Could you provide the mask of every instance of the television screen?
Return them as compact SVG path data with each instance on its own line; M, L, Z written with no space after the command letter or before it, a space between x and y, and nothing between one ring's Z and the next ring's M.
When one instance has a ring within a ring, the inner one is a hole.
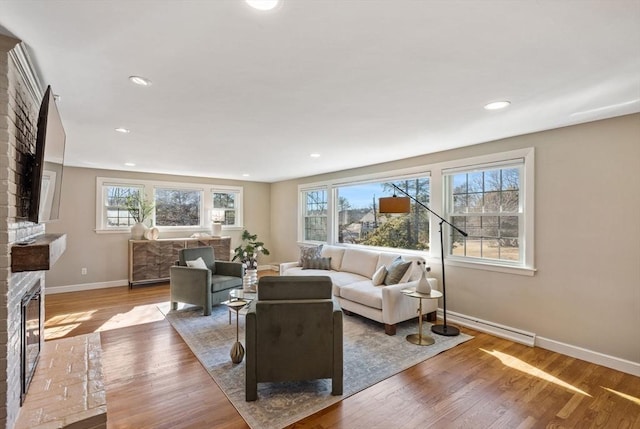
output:
M28 219L33 222L41 223L59 219L61 189L66 136L50 85L49 85L44 95L40 108L37 125L36 148L31 177L31 195Z

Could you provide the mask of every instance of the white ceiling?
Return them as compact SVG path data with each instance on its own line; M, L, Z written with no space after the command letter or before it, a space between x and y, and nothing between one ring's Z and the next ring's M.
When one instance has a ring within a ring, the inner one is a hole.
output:
M387 161L640 111L640 0L568 1L286 0L273 12L258 12L240 0L182 1L107 0L101 1L0 0L0 28L24 42L45 86L49 83L61 98L58 104L67 134L65 165L271 182ZM507 110L485 111L483 104L505 98L513 103ZM149 89L130 84L129 75L142 75L154 81ZM131 128L131 134L116 134L115 127ZM312 151L322 156L310 159Z

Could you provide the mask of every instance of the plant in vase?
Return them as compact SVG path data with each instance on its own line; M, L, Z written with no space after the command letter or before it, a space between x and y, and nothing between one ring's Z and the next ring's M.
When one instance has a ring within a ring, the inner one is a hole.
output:
M136 193L135 194L127 196L125 200L125 207L133 219L136 223L131 228L131 235L133 239L142 239L146 230L148 229L144 223L146 219L150 217L154 208L154 204L145 198L144 194Z
M257 235L250 233L245 229L241 237L242 243L234 249L234 256L232 260L241 262L247 276L249 276L247 279L248 286L244 288L247 289L254 288L257 281L258 256L261 254L266 255L270 254L269 250L264 247L264 243L258 240Z

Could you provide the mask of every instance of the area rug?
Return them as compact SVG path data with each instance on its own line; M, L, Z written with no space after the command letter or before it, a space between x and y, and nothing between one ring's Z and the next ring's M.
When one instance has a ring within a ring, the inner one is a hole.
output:
M393 336L386 335L382 325L359 316L344 316L343 326L344 344L344 387L342 396L331 396L331 379L289 383L258 383L258 401L245 402L245 361L234 365L230 359L230 348L235 341L236 333L235 313L230 324L228 309L224 306L214 306L211 317L203 317L201 309L192 307L169 311L169 303L158 305L166 318L181 336L250 427L258 429L282 428L331 405L410 367L472 338L464 333L454 337L444 337L429 332L430 324L425 323L422 328L435 338L435 344L428 346L417 346L406 341L405 335L418 332L417 320L397 324L397 334ZM240 316L240 341L244 344L244 317Z

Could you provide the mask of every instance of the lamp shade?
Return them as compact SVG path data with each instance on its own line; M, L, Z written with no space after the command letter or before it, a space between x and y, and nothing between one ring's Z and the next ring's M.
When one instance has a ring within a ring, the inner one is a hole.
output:
M379 198L379 213L410 213L410 197L403 197L393 196L391 197L387 197Z

